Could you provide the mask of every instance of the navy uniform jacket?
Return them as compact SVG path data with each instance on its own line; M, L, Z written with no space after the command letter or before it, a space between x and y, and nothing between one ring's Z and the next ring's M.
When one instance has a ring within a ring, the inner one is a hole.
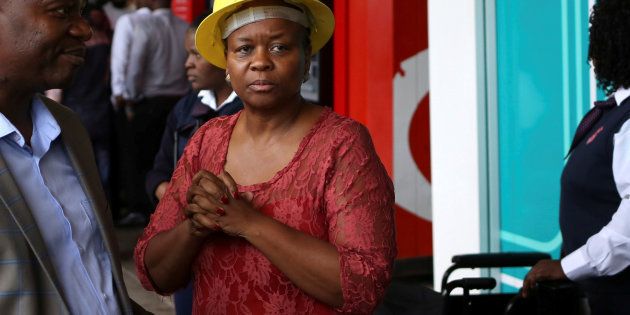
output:
M154 194L155 190L160 183L169 181L174 171L176 163L181 156L187 143L194 133L202 124L211 119L220 116L231 115L240 111L243 107L241 100L237 97L231 102L223 106L216 112L208 106L200 102L197 91L191 91L179 101L168 116L166 125L159 150L155 158L153 168L148 172L145 187L148 194L151 200L155 203L158 201Z

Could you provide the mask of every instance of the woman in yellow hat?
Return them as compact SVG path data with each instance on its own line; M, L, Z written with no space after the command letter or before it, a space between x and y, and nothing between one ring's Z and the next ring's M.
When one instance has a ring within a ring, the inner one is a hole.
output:
M375 152L368 132L365 127L328 109L308 103L300 95L300 86L308 77L310 56L324 45L332 35L334 20L331 10L317 0L216 0L213 13L198 28L196 42L199 53L210 62L226 69L226 78L244 103L244 110L235 115L211 120L199 129L190 141L162 200L136 247L135 256L139 276L145 288L166 294L186 284L193 274L194 283L193 314L288 314L371 313L382 298L391 276L391 267L396 254L393 217L394 197L392 183Z

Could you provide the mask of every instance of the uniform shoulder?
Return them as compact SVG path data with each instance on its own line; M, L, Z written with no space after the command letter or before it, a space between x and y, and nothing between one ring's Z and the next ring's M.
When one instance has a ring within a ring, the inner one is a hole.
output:
M180 98L173 108L174 111L178 112L182 111L186 111L191 108L194 103L198 100L198 93L194 91L189 91L187 94Z

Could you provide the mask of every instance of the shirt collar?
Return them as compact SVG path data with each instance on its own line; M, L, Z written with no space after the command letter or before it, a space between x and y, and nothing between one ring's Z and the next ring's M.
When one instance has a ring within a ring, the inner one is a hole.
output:
M216 111L218 110L227 104L228 104L234 101L234 100L237 96L235 92L233 90L231 93L228 97L224 102L217 106L216 99L214 92L210 90L202 90L198 93L198 97L202 98L201 99L201 102L206 105L212 109Z
M33 123L33 136L36 132L51 142L59 136L61 130L57 122L38 96L34 96L31 105L31 115ZM26 143L23 136L15 126L4 114L0 113L0 138L10 137L9 139L17 143L22 148Z
M147 7L143 7L136 10L138 11L135 11L139 14L150 14L151 12L151 10Z
M166 15L170 14L171 10L166 8L157 8L159 9L155 9L152 11L153 15Z
M61 134L61 129L52 114L39 97L34 97L32 108L32 113L34 128L39 131L37 132L41 135L51 141L57 138Z
M614 93L614 97L617 104L618 105L619 105L630 96L630 88L626 88L620 87Z
M0 113L0 138L10 137L9 139L17 143L21 146L23 146L25 142L17 129L8 119L4 114Z

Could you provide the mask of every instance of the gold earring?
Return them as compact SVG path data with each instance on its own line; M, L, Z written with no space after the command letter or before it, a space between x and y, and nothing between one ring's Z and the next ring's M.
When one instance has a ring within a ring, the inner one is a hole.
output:
M225 80L227 83L231 83L231 78L229 73L227 74L226 75Z

